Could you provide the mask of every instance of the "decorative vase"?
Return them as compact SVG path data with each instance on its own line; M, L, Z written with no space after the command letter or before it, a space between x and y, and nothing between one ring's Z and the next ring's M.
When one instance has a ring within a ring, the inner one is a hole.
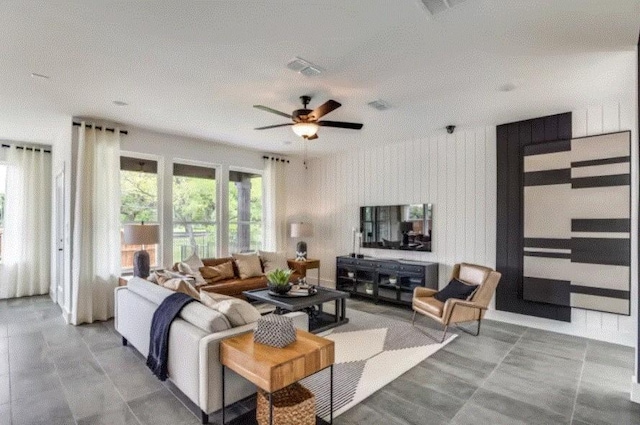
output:
M371 284L367 284L365 287L365 293L371 295L373 295L373 285Z
M391 277L389 278L389 282L391 285L395 285L397 282L397 278L395 277Z
M282 348L296 341L296 333L293 321L290 317L279 315L270 314L260 318L254 331L254 341L263 344L275 347Z
M285 285L279 284L274 284L270 282L268 282L268 289L273 292L281 295L285 294L289 292L292 286L289 282Z
M348 273L347 271L347 275L349 278L353 278L355 277L355 273L350 271Z

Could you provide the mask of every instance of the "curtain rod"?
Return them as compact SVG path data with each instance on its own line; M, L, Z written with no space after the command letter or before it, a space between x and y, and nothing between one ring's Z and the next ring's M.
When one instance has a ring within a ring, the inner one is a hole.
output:
M268 159L274 161L286 163L290 163L291 162L287 159L275 157L265 156L267 155L263 156L263 159Z
M16 149L27 150L35 151L38 150L44 151L46 153L52 153L50 152L52 151L41 148L26 147L22 146L17 146L16 144ZM11 146L12 145L2 144L1 147L4 148L10 148Z
M97 130L102 130L102 127L91 124L86 124L85 126L89 128L94 128ZM120 134L128 135L128 131L126 130L120 130ZM115 129L111 128L105 128L105 131L114 132L115 132ZM73 126L81 126L81 123L75 122L73 122Z

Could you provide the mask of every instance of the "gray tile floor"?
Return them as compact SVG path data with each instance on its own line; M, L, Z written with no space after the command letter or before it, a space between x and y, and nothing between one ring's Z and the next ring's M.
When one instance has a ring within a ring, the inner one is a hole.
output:
M634 367L633 349L497 322L485 321L479 338L463 334L449 345L335 420L336 424L593 424L640 424L640 406L629 402L629 389ZM122 346L111 322L73 327L65 324L58 308L46 296L0 301L0 425L45 424L199 424L198 409L174 388L155 379L146 368L143 358L132 348ZM411 312L406 309L351 300L348 307L409 321ZM232 415L246 411L253 401L249 400L232 407ZM419 325L430 326L426 319L419 318ZM218 415L212 415L212 421L220 420Z

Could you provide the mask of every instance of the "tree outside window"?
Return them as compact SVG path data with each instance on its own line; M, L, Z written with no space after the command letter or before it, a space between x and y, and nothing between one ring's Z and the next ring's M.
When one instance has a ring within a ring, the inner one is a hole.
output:
M217 256L216 209L216 192L215 169L211 168L181 164L174 164L173 179L173 261L182 261L195 252L201 258L210 258Z
M229 177L228 195L229 203L229 253L241 252L254 251L262 248L262 176L258 174L248 173L235 171L231 171Z
M133 269L133 254L143 247L136 245L125 245L122 238L124 225L143 222L148 223L158 223L158 184L157 161L126 157L121 157L120 185L121 189L121 253L122 269ZM158 266L157 245L144 247L149 253L151 266Z

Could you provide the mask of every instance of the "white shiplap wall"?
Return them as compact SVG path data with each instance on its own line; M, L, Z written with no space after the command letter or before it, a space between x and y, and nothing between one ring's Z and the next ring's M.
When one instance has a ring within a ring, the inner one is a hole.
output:
M416 253L385 250L363 249L363 254L381 257L404 258L440 262L440 285L448 280L451 266L456 262L468 261L495 266L495 214L496 180L495 126L477 129L458 130L452 135L444 135L333 155L313 160L309 170L310 197L309 204L316 233L309 247L310 255L322 259L322 279L327 283L333 283L335 278L335 257L352 251L352 229L359 226L359 207L365 205L381 205L411 203L432 203L434 207L434 245L432 253Z
M384 205L414 203L432 203L434 207L434 245L432 253L414 253L402 251L363 249L363 254L381 257L440 262L440 287L447 282L453 264L464 261L495 267L496 203L496 131L494 125L475 129L459 129L452 135L442 135L336 154L312 160L308 172L308 190L307 212L315 227L315 236L308 241L310 256L321 259L324 284L333 285L335 280L335 257L352 251L351 242L352 228L359 227L359 207L365 205ZM637 311L637 234L638 150L634 102L614 103L573 111L573 133L575 137L621 130L632 130L633 229L632 254L632 317L574 309L571 324L492 310L488 316L493 319L634 346Z

